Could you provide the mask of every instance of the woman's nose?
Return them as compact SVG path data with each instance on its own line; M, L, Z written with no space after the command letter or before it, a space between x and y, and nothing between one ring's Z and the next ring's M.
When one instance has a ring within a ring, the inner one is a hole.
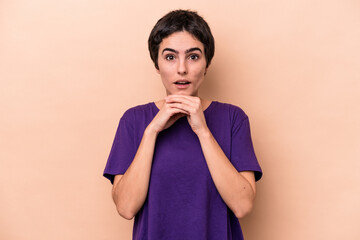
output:
M177 71L179 75L183 75L187 74L187 70L186 61L185 59L180 59L178 62L178 67Z

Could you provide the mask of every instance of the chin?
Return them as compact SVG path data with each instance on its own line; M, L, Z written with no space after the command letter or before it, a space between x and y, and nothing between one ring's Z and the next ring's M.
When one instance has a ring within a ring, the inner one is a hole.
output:
M185 92L181 92L177 94L182 95L184 95L191 96L192 94Z
M184 91L180 91L182 92L173 93L178 95L193 96L197 96L197 94L189 92Z
M167 93L167 95L177 95L194 96L198 96L198 91L195 91L191 89L182 89L184 90L179 89L175 89L171 91L166 91Z
M168 95L183 95L192 96L191 92L185 91L171 91L173 92L168 91L167 94Z

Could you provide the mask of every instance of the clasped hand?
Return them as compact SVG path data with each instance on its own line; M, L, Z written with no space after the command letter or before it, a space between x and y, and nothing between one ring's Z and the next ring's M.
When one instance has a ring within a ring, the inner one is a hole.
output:
M203 132L208 130L202 107L201 100L199 97L190 96L182 95L170 95L165 98L164 103L160 110L151 123L157 133L161 132L163 130L169 128L173 124L180 118L187 115L187 119L193 131L198 135Z

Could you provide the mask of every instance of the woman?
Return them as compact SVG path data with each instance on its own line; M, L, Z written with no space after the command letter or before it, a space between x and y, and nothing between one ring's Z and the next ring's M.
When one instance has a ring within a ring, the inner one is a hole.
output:
M262 173L254 152L251 139L248 117L240 108L232 105L198 98L198 90L203 81L214 54L214 40L208 25L196 12L177 10L169 13L159 20L153 29L148 40L150 55L161 78L166 91L165 99L134 107L126 111L120 121L104 174L113 184L112 195L119 214L129 220L135 216L133 235L133 239L165 239L169 240L180 239L200 240L204 239L243 239L238 219L244 216L251 211L256 191L255 182L261 178Z

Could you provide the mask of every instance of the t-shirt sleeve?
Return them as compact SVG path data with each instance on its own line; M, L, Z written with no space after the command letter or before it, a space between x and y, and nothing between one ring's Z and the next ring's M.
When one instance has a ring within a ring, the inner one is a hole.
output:
M239 114L239 112L235 116L232 128L231 156L231 161L235 168L239 171L253 171L255 175L255 180L258 181L262 176L262 171L256 157L251 137L249 120L245 113ZM238 116L242 114L242 117Z
M103 176L110 180L112 184L113 183L115 175L124 174L130 165L136 153L137 147L135 146L134 129L128 116L130 112L126 112L120 120L113 143L106 165L103 174Z

